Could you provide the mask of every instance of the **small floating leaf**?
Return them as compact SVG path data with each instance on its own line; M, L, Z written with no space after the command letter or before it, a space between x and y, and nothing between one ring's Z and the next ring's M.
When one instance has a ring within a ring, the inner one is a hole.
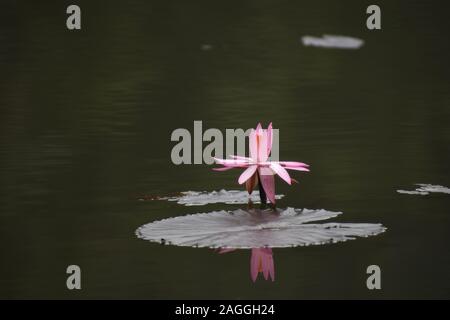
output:
M204 192L191 191L181 192L180 196L166 197L158 198L161 200L175 201L179 204L187 206L200 206L208 204L222 203L229 204L247 204L249 200L255 203L260 203L259 191L254 191L250 196L246 191L232 190L225 190L221 189L223 190L210 192L202 191ZM276 195L276 199L280 199L285 195Z
M364 41L360 39L346 36L330 35L324 35L321 37L307 36L303 36L301 40L305 46L309 46L329 48L350 49L357 49L361 47L364 43Z
M415 184L419 186L419 187L414 190L397 190L397 192L402 194L421 195L427 195L430 193L441 193L450 194L450 189L446 187L438 185L424 184Z

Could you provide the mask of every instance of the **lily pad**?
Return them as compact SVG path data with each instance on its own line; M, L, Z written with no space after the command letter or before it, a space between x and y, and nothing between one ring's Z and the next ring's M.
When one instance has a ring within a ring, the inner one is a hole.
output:
M346 36L332 35L323 35L322 37L304 36L301 38L302 42L305 46L310 46L327 48L350 49L357 49L361 47L364 43L364 41L360 39Z
M421 195L428 195L431 193L441 193L450 194L450 189L446 187L438 185L424 184L415 184L420 187L418 187L414 190L397 190L397 192L402 194Z
M139 238L151 241L180 246L218 248L230 248L243 249L267 247L276 248L315 245L340 242L368 236L376 235L387 230L381 224L363 223L325 223L319 224L310 222L326 220L337 216L343 213L324 210L317 210L288 208L275 210L269 209L265 210L253 209L249 210L217 211L188 215L161 220L144 225L137 229L136 234Z
M187 206L200 206L208 204L222 203L229 204L247 204L249 200L255 203L260 203L259 191L254 191L250 196L246 191L232 190L225 190L221 189L223 190L210 192L202 191L201 192L195 191L190 191L182 192L179 196L167 197L162 197L158 199L163 200L174 201L180 204ZM276 199L280 199L285 196L280 194L275 196Z

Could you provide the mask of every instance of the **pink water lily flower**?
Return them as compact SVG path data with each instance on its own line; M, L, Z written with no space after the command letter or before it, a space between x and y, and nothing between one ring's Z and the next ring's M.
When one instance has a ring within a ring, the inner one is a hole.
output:
M272 204L275 204L275 186L274 175L276 174L289 184L297 181L291 178L286 169L300 171L309 171L309 165L301 162L285 161L270 161L268 160L272 147L272 123L270 123L267 129L262 129L260 122L256 128L252 130L249 136L249 141L250 157L231 155L232 159L222 159L214 158L217 164L224 166L212 169L218 171L224 171L235 168L245 168L245 170L240 176L238 180L239 184L246 183L246 188L249 194L253 191L254 187L259 183L261 201L265 203L266 196Z
M253 248L252 250L251 261L250 265L252 266L250 271L253 282L255 282L259 273L263 274L265 280L271 279L273 282L275 279L275 271L274 266L273 253L271 248Z

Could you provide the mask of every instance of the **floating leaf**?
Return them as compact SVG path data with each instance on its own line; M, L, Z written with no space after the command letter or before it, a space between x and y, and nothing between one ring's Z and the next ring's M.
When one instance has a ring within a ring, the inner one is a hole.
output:
M161 220L141 226L136 232L138 237L146 240L181 246L219 248L235 248L239 249L267 247L288 247L314 245L339 242L378 234L386 230L381 224L359 223L333 223L313 224L309 222L325 220L338 216L342 213L323 210L316 210L288 208L284 210L278 209L274 211L270 209L265 210L253 209L247 211L239 209L232 211L215 211L208 213L200 213Z
M303 36L301 40L305 46L309 46L329 48L352 49L357 49L361 47L364 43L364 41L360 39L351 37L334 35L323 35L323 37Z
M430 193L441 193L450 194L450 189L446 187L438 185L424 184L415 184L419 186L419 187L414 190L397 190L397 192L402 194L421 195L427 195Z
M180 196L166 197L160 197L159 200L175 201L179 204L187 206L200 206L208 204L220 203L231 204L247 204L249 200L255 203L260 203L259 191L254 191L250 196L246 191L232 190L222 190L218 191L207 192L205 191L201 192L193 191L181 192ZM276 195L276 199L280 199L285 195Z

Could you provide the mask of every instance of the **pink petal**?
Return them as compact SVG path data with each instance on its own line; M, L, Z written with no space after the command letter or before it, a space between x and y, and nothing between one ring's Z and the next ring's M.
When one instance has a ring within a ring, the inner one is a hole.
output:
M264 190L266 193L267 197L272 204L275 204L275 182L274 175L273 171L269 168L259 168L259 173L260 181Z
M241 184L245 183L249 178L251 178L256 171L257 170L257 166L255 165L251 165L253 166L248 167L240 176L238 180L238 183Z
M245 160L233 159L222 159L214 158L214 159L217 164L220 164L226 166L239 166L237 167L243 166L247 166L249 165L249 161Z
M311 171L307 168L303 167L296 167L284 166L285 169L291 170L302 171L308 172Z
M256 160L258 155L258 148L257 144L256 131L252 129L249 136L249 143L250 157L254 160Z
M252 159L248 157L241 156L235 155L230 155L230 157L236 159L241 160L252 161Z
M217 171L226 171L234 168L236 167L230 166L228 167L220 167L212 168L212 170Z
M272 122L271 122L268 127L267 130L267 151L268 155L270 154L272 147L272 137L273 133Z
M252 193L254 188L257 185L258 181L258 175L256 174L255 173L252 177L245 182L247 192L250 194Z
M257 149L258 155L258 161L263 162L267 161L268 157L268 152L267 135L267 131L261 129L259 134L257 134L258 140L258 151Z
M270 168L276 172L279 176L289 184L291 184L291 179L288 172L279 164L277 163L271 163L270 166Z
M262 127L261 123L258 123L256 129L257 131L262 129Z
M309 165L301 162L285 161L281 161L278 163L284 166L295 167L309 167Z

